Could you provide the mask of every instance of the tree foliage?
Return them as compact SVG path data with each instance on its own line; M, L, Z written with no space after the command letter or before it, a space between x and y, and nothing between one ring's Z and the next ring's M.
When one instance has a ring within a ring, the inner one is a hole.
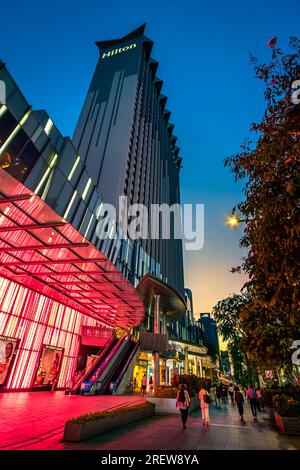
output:
M220 333L225 341L228 341L229 344L238 343L244 334L241 325L241 312L244 307L250 300L248 294L232 294L232 295L218 302L213 308L213 314L216 321L219 333Z
M251 301L246 303L241 312L240 330L244 332L242 344L256 360L272 363L289 364L291 355L290 347L294 339L300 338L300 168L300 104L292 96L295 91L295 82L300 79L300 40L291 37L289 53L284 53L277 45L276 37L268 42L271 49L271 60L269 64L258 65L256 59L252 58L256 76L265 83L265 92L266 108L261 121L252 125L253 141L249 140L242 146L242 152L224 161L235 175L235 180L244 180L244 200L235 206L246 220L245 230L240 244L248 251L240 268L249 274L249 281L244 285Z
M245 373L245 369L242 367L245 360L245 355L242 349L242 340L245 336L245 332L243 330L241 322L241 313L243 309L250 301L249 295L245 293L243 294L234 294L218 302L213 309L213 314L217 324L218 331L222 336L225 341L227 341L227 348L230 353L231 359L233 364L235 380L243 385L247 384L249 380L248 374Z

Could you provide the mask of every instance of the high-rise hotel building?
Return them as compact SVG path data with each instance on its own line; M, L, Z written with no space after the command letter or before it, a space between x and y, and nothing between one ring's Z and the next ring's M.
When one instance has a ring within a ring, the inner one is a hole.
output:
M119 196L127 196L128 204L143 204L150 209L151 204L166 204L170 206L180 203L179 173L182 160L179 155L179 149L176 145L176 137L173 133L174 126L170 121L170 113L166 108L167 99L161 92L163 82L156 75L158 64L151 56L153 42L144 35L145 25L119 40L101 41L96 43L99 49L99 59L73 137L73 142L96 186L101 193L105 202L113 204L123 214L124 207L119 208ZM118 257L117 264L125 275L136 285L144 274L150 273L160 278L184 296L182 241L178 239L164 240L152 240L150 237L135 243L123 242Z

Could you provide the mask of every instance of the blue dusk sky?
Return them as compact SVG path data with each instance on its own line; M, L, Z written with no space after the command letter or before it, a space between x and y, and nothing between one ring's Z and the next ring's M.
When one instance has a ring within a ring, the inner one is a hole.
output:
M95 41L121 37L145 22L147 26L146 33L154 42L152 56L160 62L158 74L164 82L162 92L168 97L167 108L172 112L171 116L183 160L181 175L181 195L183 203L201 203L205 205L205 243L202 251L185 253L185 285L193 290L195 314L211 310L217 301L234 292L238 292L245 281L245 276L230 274L230 267L239 264L242 253L238 245L243 229L229 230L225 223L226 216L242 197L241 185L235 184L232 175L223 165L224 158L239 152L241 143L249 134L251 123L262 116L264 105L262 84L254 77L253 67L249 64L249 51L263 63L270 59L270 50L267 46L268 39L277 34L279 43L283 48L287 47L289 37L299 35L300 4L298 0L255 0L242 2L235 0L154 0L146 2L139 0L54 0L50 2L13 0L1 4L0 55L33 108L45 108L63 134L72 136L98 57Z

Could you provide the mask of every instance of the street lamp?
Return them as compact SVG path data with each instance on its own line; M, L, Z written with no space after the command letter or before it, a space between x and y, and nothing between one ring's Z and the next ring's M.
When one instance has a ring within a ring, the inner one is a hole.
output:
M237 227L240 222L245 222L248 220L246 219L241 219L233 214L229 215L231 216L227 216L227 224L230 228L234 228Z

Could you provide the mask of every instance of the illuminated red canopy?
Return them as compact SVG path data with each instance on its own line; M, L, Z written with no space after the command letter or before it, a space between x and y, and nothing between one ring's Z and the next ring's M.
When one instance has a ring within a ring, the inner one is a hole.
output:
M143 304L136 290L132 285L107 257L85 238L69 223L60 216L41 199L5 171L0 168L0 276L4 277L36 291L73 308L85 314L110 325L133 328L142 322L144 315L144 309Z

